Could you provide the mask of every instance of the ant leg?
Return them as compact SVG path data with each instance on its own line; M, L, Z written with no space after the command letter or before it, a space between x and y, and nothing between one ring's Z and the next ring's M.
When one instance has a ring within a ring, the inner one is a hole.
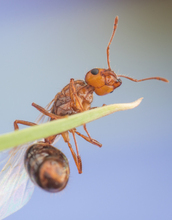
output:
M101 146L103 145L96 140L91 138L90 140L90 137L88 137L80 133L76 130L74 130L75 133L80 136L84 139L92 144L93 144L99 147L103 147Z
M69 116L59 116L49 112L47 110L40 106L35 103L32 103L33 108L34 107L39 111L45 115L50 117L52 119L60 119L68 117Z
M19 128L18 124L23 124L24 125L31 126L38 125L35 123L22 120L15 120L14 123L14 130L18 130Z
M90 107L89 111L90 110L95 109L99 107Z
M87 134L89 138L91 143L93 142L98 146L101 147L103 145L101 144L97 141L91 138L91 137L86 127L86 124L84 124L83 127ZM96 143L97 143L98 144L96 144Z
M61 134L64 140L68 145L69 148L71 152L77 168L78 169L78 173L81 174L82 172L82 163L81 158L79 154L78 148L76 140L74 133L74 131L72 131L73 129L71 131L73 135L74 140L76 148L77 156L72 147L72 146L69 141L70 141L69 137L69 133L67 132L65 132L61 133Z
M72 79L74 78L70 79L69 89L70 93L70 97L72 101L72 105L73 105L72 107L80 112L84 111L83 106L81 102L81 100L79 96L77 95L76 88L74 83L74 79Z
M80 157L77 143L75 135L75 131L74 133L73 128L71 131L73 136L76 149L77 156L78 168L79 173L82 173L82 164L81 157Z
M98 108L99 107L92 107L88 110L90 110ZM105 104L103 104L102 107L107 105Z
M29 126L34 126L38 124L35 123L22 120L15 120L14 123L14 130L18 130L19 128L18 124L21 124ZM57 135L53 135L53 136L48 137L44 139L45 143L47 143L52 144L54 141Z

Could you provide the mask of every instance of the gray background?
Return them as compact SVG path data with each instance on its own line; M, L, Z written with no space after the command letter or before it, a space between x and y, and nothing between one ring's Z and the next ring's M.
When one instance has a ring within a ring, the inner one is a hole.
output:
M88 143L79 137L77 139L83 163L83 174L79 176L68 148L62 139L55 145L65 153L69 160L71 171L70 182L64 191L58 194L49 194L36 187L30 202L20 210L6 219L33 219L73 219L78 220L97 219L101 220L108 219L137 219L141 220L146 219L172 219L172 121L171 117L172 97L172 89L171 85L172 79L171 69L172 57L172 5L171 1L112 1L105 0L75 1L36 0L32 1L7 0L0 2L0 72L1 76L0 87L1 112L0 121L0 133L13 132L13 120L18 119L34 121L39 114L31 105L32 101L44 107L68 82L70 78L84 79L85 73L95 67L107 68L106 53L106 47L111 35L115 16L119 15L119 25L113 42L110 51L111 68L117 73L140 79L151 76L161 76L169 79L169 84L157 81L151 81L135 83L123 78L123 85L113 93L103 97L94 96L93 106L100 106L104 103L108 104L134 101L140 97L144 97L143 101L140 106L133 110L123 112L119 112L88 124L88 129L93 138L104 144L101 149ZM82 127L78 130L83 132Z

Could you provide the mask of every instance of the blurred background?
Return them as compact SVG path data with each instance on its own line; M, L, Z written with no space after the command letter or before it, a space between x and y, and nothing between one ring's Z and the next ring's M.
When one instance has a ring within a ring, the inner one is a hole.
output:
M118 112L88 124L87 127L92 137L104 145L101 149L87 142L78 136L77 139L83 164L83 174L79 175L67 146L61 138L55 146L63 151L69 160L71 172L70 181L65 190L57 194L49 194L36 187L31 200L20 210L5 219L11 220L34 219L61 219L90 220L97 219L102 220L107 219L134 220L161 219L172 220L172 119L171 115L172 101L172 24L172 1L168 1L96 0L89 0L85 1L79 0L37 0L31 1L8 0L0 2L0 93L1 107L0 122L0 134L13 131L13 120L18 119L34 121L40 113L30 105L33 102L45 107L63 87L69 83L70 78L79 79L84 79L86 72L95 67L107 68L106 48L112 32L115 16L119 15L119 25L110 49L111 68L117 73L139 79L152 76L161 76L167 78L171 83L166 83L154 80L137 83L122 78L123 84L111 94L103 97L94 96L93 106L101 106L105 104L130 102L144 96L144 98L140 106L132 110L122 112ZM80 132L84 133L83 128L78 128Z

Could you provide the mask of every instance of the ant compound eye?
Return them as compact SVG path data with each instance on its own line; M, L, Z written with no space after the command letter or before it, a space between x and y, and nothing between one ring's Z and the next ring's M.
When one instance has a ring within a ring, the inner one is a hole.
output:
M94 75L97 75L99 72L100 71L96 68L94 70L93 68L90 72Z

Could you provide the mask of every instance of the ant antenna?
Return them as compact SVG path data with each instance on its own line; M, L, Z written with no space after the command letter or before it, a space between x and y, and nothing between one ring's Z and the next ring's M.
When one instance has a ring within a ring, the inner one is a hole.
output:
M111 70L109 58L109 52L110 46L115 34L117 28L118 22L118 17L117 15L114 22L114 26L113 30L112 35L108 44L107 49L107 57L108 69ZM166 79L161 77L151 77L138 80L124 75L116 75L119 77L123 77L135 82L139 82L147 80L149 80L153 79L162 81L166 82L170 82Z
M117 28L118 22L118 16L116 16L114 23L114 25L113 32L107 47L107 57L108 69L111 70L109 58L109 48L114 36L115 32Z
M161 77L151 77L138 80L124 75L118 75L118 77L123 77L135 82L141 82L142 81L154 79L166 82L170 82L166 79Z

